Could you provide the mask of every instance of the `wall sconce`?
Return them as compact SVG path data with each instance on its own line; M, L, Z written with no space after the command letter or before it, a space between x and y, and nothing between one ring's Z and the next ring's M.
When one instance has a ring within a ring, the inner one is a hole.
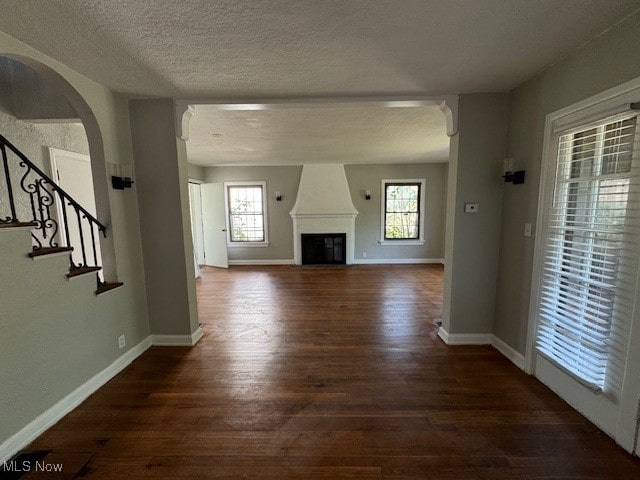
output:
M134 182L133 179L133 169L131 165L110 164L112 187L113 189L122 190L127 188L131 188Z
M364 196L365 200L370 200L371 198L371 192L370 190L366 190Z
M523 184L525 180L525 171L523 170L515 171L515 162L513 158L504 158L504 173L503 178L506 183L519 184Z
M278 190L275 194L275 200L279 202L282 201L283 196L282 196L281 192L278 192Z

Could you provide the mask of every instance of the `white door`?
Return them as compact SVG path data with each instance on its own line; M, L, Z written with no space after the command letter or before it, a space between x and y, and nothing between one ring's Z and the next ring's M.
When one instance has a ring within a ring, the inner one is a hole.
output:
M93 216L96 217L96 208L90 157L86 155L52 148L49 149L53 177L60 187ZM72 258L76 265L98 266L102 265L98 229L93 227L93 237L95 241L95 256L94 254L91 228L89 222L83 218L80 212L80 222L75 208L65 203L64 205L56 199L57 212L60 225L60 238L63 244L73 246ZM64 228L64 221L65 217L67 229ZM84 253L81 246L84 242Z
M226 241L226 224L224 198L224 185L220 183L201 184L202 214L202 218L204 245L205 264L211 266L224 268L228 268L228 261Z
M192 230L194 246L194 251L198 265L205 265L204 252L204 244L202 216L201 185L197 183L189 183L189 188L190 206Z

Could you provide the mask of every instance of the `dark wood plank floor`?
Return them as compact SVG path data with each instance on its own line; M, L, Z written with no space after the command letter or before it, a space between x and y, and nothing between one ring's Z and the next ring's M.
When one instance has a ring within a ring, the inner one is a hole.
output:
M110 478L339 479L640 479L640 463L533 378L526 375L490 347L446 347L436 336L441 311L442 271L441 266L360 266L347 268L233 267L227 271L207 269L198 284L199 308L206 335L196 348L154 347L34 443L33 448L52 449L47 462L64 462L65 474L47 478Z

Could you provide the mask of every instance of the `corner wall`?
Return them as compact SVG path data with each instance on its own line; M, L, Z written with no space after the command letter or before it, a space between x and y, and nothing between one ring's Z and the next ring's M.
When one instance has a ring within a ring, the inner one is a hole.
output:
M548 114L632 79L640 75L640 14L635 14L537 76L522 84L510 93L510 119L508 132L506 156L514 158L519 169L526 169L526 182L522 185L506 185L502 202L502 218L495 326L494 334L521 354L525 353L526 347L535 237L523 237L524 223L529 222L535 225L540 181L545 118Z
M186 159L186 146L184 141L176 137L174 114L175 107L172 100L131 100L130 104L130 121L136 174L135 178L140 212L140 225L142 241L150 328L152 334L167 335L191 335L198 327L197 307L195 292L193 249L188 198L188 167Z
M449 334L489 334L493 331L499 253L500 227L503 181L501 177L507 124L508 94L474 94L459 96L459 131L451 140L447 211L447 236L445 248L445 271L443 329ZM467 203L476 203L480 206L477 214L466 214L463 207Z

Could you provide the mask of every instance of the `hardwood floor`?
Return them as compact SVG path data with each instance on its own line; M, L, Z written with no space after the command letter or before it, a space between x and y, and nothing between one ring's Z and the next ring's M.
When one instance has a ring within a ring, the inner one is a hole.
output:
M44 460L64 463L64 473L46 478L82 478L339 479L640 479L640 462L629 455L535 379L524 374L490 347L447 347L437 337L436 323L441 315L442 267L406 265L402 266L360 266L344 268L236 267L225 270L205 269L198 286L199 308L205 336L195 348L154 347L35 442L32 448L53 450Z

